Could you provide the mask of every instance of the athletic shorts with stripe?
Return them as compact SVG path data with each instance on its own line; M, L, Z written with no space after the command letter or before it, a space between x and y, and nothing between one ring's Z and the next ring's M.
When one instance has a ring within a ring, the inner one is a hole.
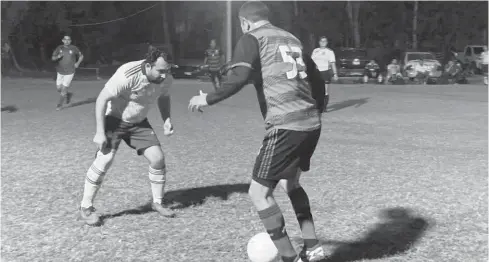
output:
M319 140L321 129L317 129L312 131L297 131L281 129L275 129L266 134L261 147L254 166L252 178L255 181L265 186L273 188L277 185L278 181L282 179L290 179L297 174L293 172L282 172L297 165L302 171L309 171L310 167L310 160L314 152Z
M154 146L160 146L160 143L153 129L147 119L145 119L138 123L129 123L125 122L118 118L111 116L106 116L105 121L105 126L107 141L107 146L108 148L117 150L122 140L130 147L136 150L138 155L142 155L145 149Z

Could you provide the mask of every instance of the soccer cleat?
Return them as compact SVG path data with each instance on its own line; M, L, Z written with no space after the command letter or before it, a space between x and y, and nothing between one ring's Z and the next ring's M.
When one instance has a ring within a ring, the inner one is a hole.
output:
M318 262L323 260L327 258L326 257L323 247L320 245L314 249L309 251L307 250L303 250L303 255L300 257L303 257L306 261L313 262Z
M96 226L100 225L100 217L95 213L95 209L92 205L91 207L85 208L84 207L80 207L80 216L82 220L84 220L87 225L92 226Z
M164 207L162 204L154 203L154 201L151 205L152 209L162 215L162 216L172 218L176 216L175 211L174 213L171 209Z
M56 106L56 111L60 111L62 109L62 105L57 104L59 105Z
M73 93L67 93L66 98L66 104L70 104L72 96L73 96Z

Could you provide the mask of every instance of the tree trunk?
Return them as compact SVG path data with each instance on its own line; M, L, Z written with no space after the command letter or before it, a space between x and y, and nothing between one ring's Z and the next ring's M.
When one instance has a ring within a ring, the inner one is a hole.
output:
M169 17L170 11L168 7L169 2L168 4L166 1L161 2L163 21L164 41L165 45L168 47L168 51L173 59L174 59L174 55L172 41L169 23Z
M413 18L413 22L412 41L412 47L413 49L417 49L418 47L417 33L418 15L418 1L416 1L414 3Z
M347 1L346 5L346 9L349 20L350 21L350 25L352 36L354 47L359 48L361 44L360 28L359 23L359 14L360 6L361 2L355 2Z

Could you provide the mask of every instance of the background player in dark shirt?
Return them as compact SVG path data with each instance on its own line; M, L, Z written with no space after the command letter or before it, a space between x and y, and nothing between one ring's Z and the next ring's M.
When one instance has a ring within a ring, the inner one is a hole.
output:
M66 98L66 103L69 104L72 96L72 93L68 91L70 86L76 70L79 66L83 60L83 55L80 51L76 46L71 44L71 38L69 35L65 35L62 40L63 44L57 47L53 52L52 57L52 61L56 61L56 68L57 74L56 85L57 89L60 94L60 98L57 106L57 110L61 109L64 102Z
M309 171L311 158L319 139L321 128L321 114L324 104L324 82L315 64L309 56L303 55L301 42L291 34L270 24L268 20L268 8L260 1L250 1L242 6L239 13L243 35L237 44L227 76L220 89L213 93L196 96L190 100L189 107L192 111L217 103L233 95L243 88L251 78L254 82L260 106L265 122L266 133L254 166L249 194L266 229L278 250L284 262L302 261L294 249L286 232L284 218L273 196L273 191L278 183L285 190L290 199L300 225L304 242L304 254L308 261L317 261L324 258L324 251L317 239L308 196L299 182L301 171Z
M223 63L223 58L221 50L217 47L216 40L212 39L209 47L206 51L205 54L204 65L208 68L211 80L213 84L214 88L214 90L216 90L220 87L221 83L221 76L219 72Z

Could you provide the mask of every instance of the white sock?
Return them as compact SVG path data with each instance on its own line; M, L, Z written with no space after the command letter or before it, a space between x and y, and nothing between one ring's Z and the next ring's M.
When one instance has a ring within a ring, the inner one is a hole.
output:
M81 207L86 208L93 206L93 202L105 176L105 172L97 169L93 163L88 170L86 176L85 181L83 198L81 203Z
M149 167L149 179L150 181L152 194L154 203L162 204L164 194L164 190L166 179L166 171L165 167L159 170Z

